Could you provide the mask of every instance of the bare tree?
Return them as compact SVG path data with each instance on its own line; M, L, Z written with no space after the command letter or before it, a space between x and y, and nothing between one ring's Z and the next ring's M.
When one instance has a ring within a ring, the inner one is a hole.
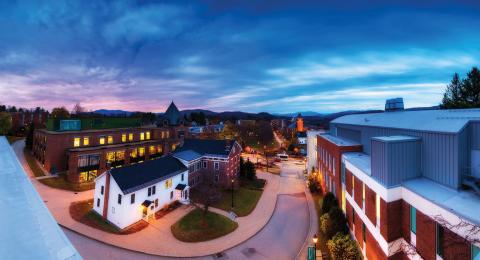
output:
M74 106L72 112L72 114L74 114L78 115L86 112L86 109L85 108L81 106L80 102L77 102Z
M205 176L204 180L195 187L192 191L192 197L194 202L202 205L195 205L203 208L203 213L204 221L207 214L209 207L219 202L222 198L222 193L221 189L217 183L215 183L211 177L206 177L209 175L203 175Z

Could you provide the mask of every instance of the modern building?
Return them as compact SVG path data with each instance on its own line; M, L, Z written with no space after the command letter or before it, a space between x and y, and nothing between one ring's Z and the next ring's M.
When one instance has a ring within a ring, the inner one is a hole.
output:
M5 137L0 136L0 195L2 199L0 199L1 218L0 225L0 251L1 259L83 259L65 235L53 217L40 196L35 189L10 145Z
M120 229L124 229L142 220L148 221L155 217L155 212L175 201L185 204L189 203L188 169L182 162L171 155L167 155L158 159L124 167L111 169L105 172L95 179L94 207L93 208L97 213Z
M238 178L241 148L236 141L222 140L185 139L184 143L173 153L159 158L138 164L108 170L95 179L94 210L100 215L119 228L123 229L143 220L147 221L154 217L155 212L175 201L185 204L189 203L190 187L194 187L207 178L220 185L229 187Z
M312 173L312 169L314 169L314 171L317 171L318 164L317 155L317 136L320 134L326 132L323 130L308 130L306 133L307 136L306 145L307 162L306 163L307 173L310 174Z
M272 119L271 122L272 129L277 130L281 130L287 127L287 124L285 119Z
M403 111L398 105L384 113L347 115L331 121L329 133L317 135L318 178L324 190L333 192L339 199L339 205L345 213L351 233L358 243L364 256L369 259L480 259L480 109Z
M54 173L66 173L68 180L74 183L91 183L98 175L106 170L107 166L118 167L140 162L159 157L173 150L189 132L180 119L178 110L172 102L158 126L142 126L140 118L84 118L60 120L48 119L46 129L36 129L34 133L33 153L45 170Z

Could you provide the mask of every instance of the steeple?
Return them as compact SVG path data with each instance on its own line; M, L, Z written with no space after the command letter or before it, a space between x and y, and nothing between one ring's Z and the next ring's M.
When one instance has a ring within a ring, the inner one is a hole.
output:
M180 112L177 107L174 103L172 100L169 106L163 116L163 120L165 124L172 125L179 125L180 121Z

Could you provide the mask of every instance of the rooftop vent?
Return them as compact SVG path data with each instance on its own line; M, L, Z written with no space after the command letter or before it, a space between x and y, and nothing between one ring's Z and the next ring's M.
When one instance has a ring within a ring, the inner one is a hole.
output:
M397 111L404 110L404 107L403 98L395 98L391 99L387 99L385 105L385 111Z

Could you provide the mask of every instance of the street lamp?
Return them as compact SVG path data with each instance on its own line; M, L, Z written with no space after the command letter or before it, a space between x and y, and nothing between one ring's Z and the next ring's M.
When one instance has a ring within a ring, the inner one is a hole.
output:
M234 205L234 181L235 181L232 177L231 182L232 198L232 200L231 204L232 203L231 205L233 211Z
M318 241L318 237L317 234L314 234L313 238L312 238L314 245L314 256L315 256L314 258L315 260L317 255L316 250L316 245Z
M266 150L267 146L265 144L264 147L264 152L266 163L266 172L268 172L268 159Z

